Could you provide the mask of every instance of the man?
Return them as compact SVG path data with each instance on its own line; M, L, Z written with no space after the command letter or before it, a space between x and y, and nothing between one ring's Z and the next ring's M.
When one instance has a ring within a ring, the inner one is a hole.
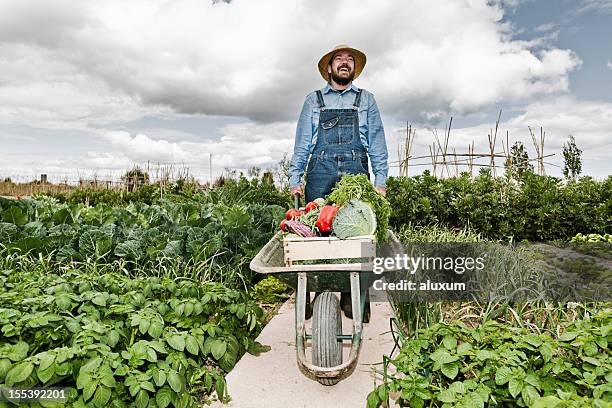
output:
M368 155L369 156L375 178L374 183L377 190L384 195L388 169L388 156L383 126L374 96L366 90L358 88L351 82L360 75L366 63L366 56L360 51L344 45L340 45L324 55L318 63L319 72L328 83L323 89L313 92L306 97L298 123L293 156L289 172L292 194L304 195L301 179L306 168L305 198L307 202L328 195L343 174L367 174L369 179Z
M293 157L289 171L292 196L299 193L308 202L320 197L325 198L344 174L365 174L369 178L368 155L371 162L375 178L374 183L377 191L384 195L388 171L388 156L384 131L378 108L373 95L369 92L354 85L352 81L360 75L366 63L366 55L360 51L344 45L340 45L324 55L319 61L318 66L320 74L328 83L323 89L313 92L306 97L298 123ZM343 293L341 297L341 306L347 316L352 317L350 294ZM305 192L300 182L306 168ZM367 303L364 322L369 321L369 303ZM312 312L312 306L308 304L305 318L309 318Z

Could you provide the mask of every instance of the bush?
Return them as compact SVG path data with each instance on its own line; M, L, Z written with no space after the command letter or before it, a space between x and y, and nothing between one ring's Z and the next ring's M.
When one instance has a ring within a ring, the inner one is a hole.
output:
M612 232L612 175L602 182L586 177L563 184L559 178L548 176L541 176L526 171L518 181L504 177L493 177L486 170L473 180L467 174L447 179L438 179L427 172L416 177L390 177L387 184L387 197L393 208L390 224L397 231L404 225L427 226L436 224L452 228L467 227L489 239L545 241L559 239L566 240L579 233L596 233L603 234Z

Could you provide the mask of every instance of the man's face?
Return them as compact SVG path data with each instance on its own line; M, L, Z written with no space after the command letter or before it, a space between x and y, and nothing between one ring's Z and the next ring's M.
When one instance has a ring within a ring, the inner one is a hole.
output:
M346 85L354 79L355 71L355 64L353 56L348 51L340 51L332 56L331 64L328 68L328 72L333 80L340 85Z

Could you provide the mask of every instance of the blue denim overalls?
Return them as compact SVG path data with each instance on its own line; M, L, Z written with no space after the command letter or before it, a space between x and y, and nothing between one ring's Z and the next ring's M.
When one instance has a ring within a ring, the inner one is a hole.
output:
M319 106L321 110L318 128L317 141L306 169L305 199L308 203L319 197L324 198L330 193L343 174L366 174L369 180L368 160L367 152L360 139L358 112L362 90L359 88L352 109L326 109L321 91L316 91Z

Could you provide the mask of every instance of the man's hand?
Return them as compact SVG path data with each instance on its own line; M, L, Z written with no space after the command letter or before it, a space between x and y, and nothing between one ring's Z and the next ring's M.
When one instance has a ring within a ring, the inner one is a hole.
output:
M377 187L376 186L376 191L380 193L381 195L386 196L386 188L384 187L379 187L381 186Z
M303 197L303 194L302 187L299 185L291 188L291 196L295 196L297 194Z

